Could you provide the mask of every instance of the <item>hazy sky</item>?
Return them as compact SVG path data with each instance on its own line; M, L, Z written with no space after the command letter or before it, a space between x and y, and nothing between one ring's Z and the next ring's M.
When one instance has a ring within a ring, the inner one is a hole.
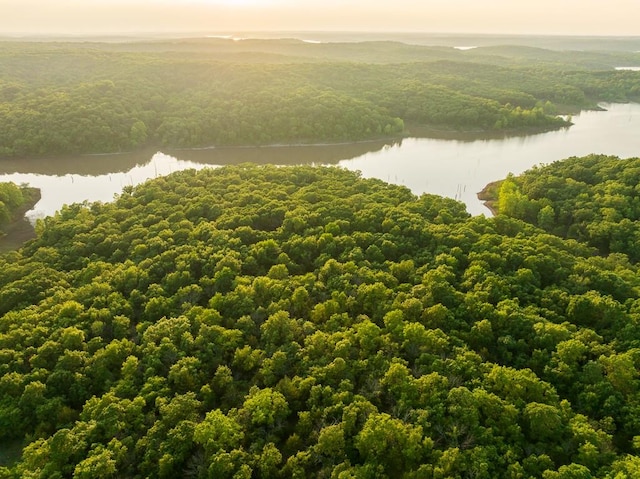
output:
M0 0L0 34L23 33L65 33L180 32L192 31L215 32L288 30L293 31L325 30L344 31L398 31L470 33L533 33L603 35L640 35L640 0L367 0L128 0Z

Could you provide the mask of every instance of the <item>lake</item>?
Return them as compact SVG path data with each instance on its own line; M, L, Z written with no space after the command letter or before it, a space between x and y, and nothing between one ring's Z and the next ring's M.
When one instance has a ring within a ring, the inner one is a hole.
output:
M606 111L585 111L573 117L574 126L561 130L522 136L496 136L444 133L438 138L407 138L394 142L379 141L332 145L276 147L218 148L194 150L143 151L129 154L107 155L87 155L64 158L0 161L0 182L26 183L41 189L42 199L26 216L31 221L53 214L64 204L87 201L110 201L128 185L135 185L152 178L189 168L201 168L248 162L283 165L303 164L334 165L362 172L363 177L372 177L407 186L416 194L431 193L464 201L470 214L492 214L475 196L487 183L506 177L508 173L518 174L535 165L548 163L569 157L598 153L627 157L640 156L640 104L602 104Z

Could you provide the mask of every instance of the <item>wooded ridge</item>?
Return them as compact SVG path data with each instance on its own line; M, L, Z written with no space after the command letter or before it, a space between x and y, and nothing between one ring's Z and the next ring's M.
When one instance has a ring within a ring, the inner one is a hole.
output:
M467 52L441 47L424 47L389 42L313 45L295 41L255 40L240 42L204 39L142 43L58 43L0 42L0 158L127 151L147 146L164 147L189 147L358 141L364 139L398 137L411 133L411 126L425 126L455 130L492 131L540 131L568 126L571 121L557 115L594 107L601 101L627 101L640 99L640 72L614 70L612 66L628 59L623 53L599 53L553 52L540 49L486 47Z

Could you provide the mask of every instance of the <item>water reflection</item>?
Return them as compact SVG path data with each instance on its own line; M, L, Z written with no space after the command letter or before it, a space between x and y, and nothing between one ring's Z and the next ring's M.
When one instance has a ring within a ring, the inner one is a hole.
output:
M206 165L220 165L248 163L287 165L308 164L336 164L340 161L380 150L389 145L400 144L402 140L387 140L325 145L264 146L260 147L224 147L193 149L164 149L163 153L181 160ZM54 176L58 177L71 176L105 176L117 173L125 173L136 168L143 168L153 162L153 156L158 152L154 149L126 153L91 155L80 155L49 158L23 159L0 159L0 175L26 174ZM0 181L10 181L4 179L0 176Z
M153 155L156 151L147 150L133 153L127 153L96 155L79 155L50 158L22 159L0 159L0 175L21 174L27 174L57 176L73 175L88 176L97 176L120 172L126 172L137 166L143 165L150 162Z
M223 165L247 163L286 165L313 164L334 165L343 160L361 156L365 154L382 150L392 145L401 145L403 140L390 140L324 145L308 145L225 148L197 149L179 150L165 149L166 153L177 158L195 163L211 165Z
M471 214L491 214L475 196L488 182L503 178L509 173L518 174L534 165L551 162L572 156L602 153L623 157L640 156L640 104L613 104L605 105L606 111L588 111L574 117L574 125L567 129L532 135L517 136L466 134L430 131L430 138L409 138L394 142L381 141L334 145L243 148L219 148L196 150L166 150L162 152L149 151L115 155L86 155L66 158L0 161L0 182L26 183L41 189L42 199L26 216L31 220L53 214L64 204L86 201L110 201L128 185L136 185L150 179L180 170L250 162L262 164L292 165L296 164L335 165L362 172L364 177L374 177L393 183L405 185L417 194L432 193L463 201ZM428 134L424 131L413 130L414 134Z
M479 139L472 141L413 138L404 140L401 148L392 148L384 152L372 153L338 163L341 167L362 171L364 177L373 177L404 185L417 194L428 192L464 201L470 214L491 214L476 196L488 183L506 177L509 173L518 174L538 164L549 163L573 156L583 156L593 153L619 156L623 158L640 156L640 104L614 104L602 106L607 110L584 112L574 118L574 124L571 128L534 135L496 139Z
M176 171L192 168L201 169L208 165L187 161L183 161L162 153L157 153L147 158L145 163L134 161L120 171L109 172L102 174L90 174L66 173L59 175L50 175L38 173L16 173L9 175L0 176L0 181L11 181L17 184L28 184L41 190L41 200L25 215L33 222L39 218L52 215L65 204L77 203L85 201L100 201L104 202L113 200L115 195L119 194L125 186L133 186L153 178L170 174ZM101 170L110 170L108 161L103 165L90 165L96 168L92 171Z

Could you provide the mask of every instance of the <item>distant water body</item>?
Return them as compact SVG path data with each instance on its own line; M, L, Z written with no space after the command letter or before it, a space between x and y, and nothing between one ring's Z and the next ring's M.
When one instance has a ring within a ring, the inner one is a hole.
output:
M443 134L441 138L407 138L394 142L376 141L335 145L229 148L140 152L130 154L81 156L62 158L0 161L0 182L26 183L41 189L42 199L27 216L33 223L38 218L53 214L65 204L87 201L110 201L128 185L136 185L150 179L188 168L198 169L247 162L283 165L305 164L316 165L334 165L361 172L363 177L375 178L409 187L415 194L430 193L461 200L471 214L491 214L475 196L488 183L506 177L509 173L518 174L535 165L549 163L572 156L582 156L592 153L631 157L640 157L640 104L603 104L607 111L587 111L573 117L574 125L565 129L532 135L493 137L463 134Z
M532 35L490 34L442 33L407 32L367 32L313 31L281 31L249 32L235 31L233 32L215 32L203 33L202 37L239 40L247 40L268 39L272 40L287 39L309 39L315 42L327 43L334 42L393 41L416 45L454 47L461 46L475 46L480 47L509 45L518 46L525 46L555 50L594 51L613 51L636 52L640 49L640 37L636 36L625 37L621 36L610 37L604 36Z

